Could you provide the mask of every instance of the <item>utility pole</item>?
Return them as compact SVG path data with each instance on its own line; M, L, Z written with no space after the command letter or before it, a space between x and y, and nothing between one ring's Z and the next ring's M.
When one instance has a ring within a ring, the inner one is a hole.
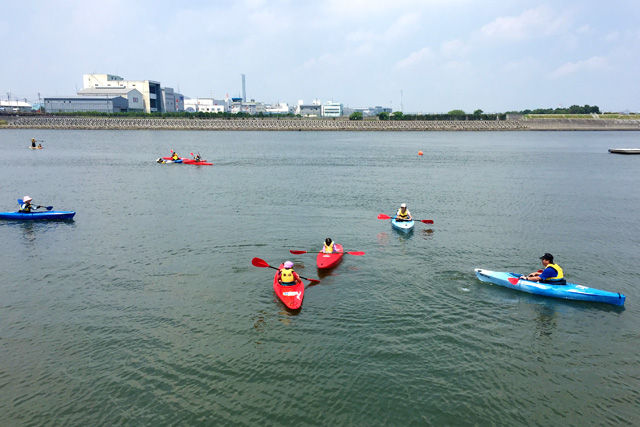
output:
M403 112L403 90L401 90L400 93L401 96L400 111Z

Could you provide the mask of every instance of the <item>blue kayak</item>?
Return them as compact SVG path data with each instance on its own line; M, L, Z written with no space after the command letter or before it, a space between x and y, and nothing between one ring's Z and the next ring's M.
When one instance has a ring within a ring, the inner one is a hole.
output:
M415 224L414 220L406 221L396 221L396 217L394 216L391 220L391 224L394 229L407 233L413 230Z
M514 273L504 272L497 272L481 269L474 269L479 280L509 288L529 293L551 297L583 301L599 302L622 306L624 305L626 296L619 293L606 291L575 284L567 282L567 285L555 285L518 279L523 275Z
M25 220L29 221L34 220L49 220L72 219L76 213L75 211L43 211L41 212L22 213L20 212L0 212L0 219L9 220Z

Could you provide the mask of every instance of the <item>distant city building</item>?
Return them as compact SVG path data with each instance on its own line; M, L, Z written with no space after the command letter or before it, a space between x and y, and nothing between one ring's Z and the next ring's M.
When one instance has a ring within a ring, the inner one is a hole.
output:
M199 112L213 113L217 113L228 112L230 103L228 99L222 100L218 100L210 98L201 98L189 99L189 98L184 100L184 111L192 113Z
M118 88L126 88L137 89L142 95L144 111L148 113L156 112L179 111L183 111L183 105L184 97L174 92L172 88L162 88L159 82L148 80L125 80L119 76L107 74L83 74L83 85L85 90L91 88L96 90ZM167 107L167 101L171 104Z
M128 100L127 112L143 112L144 110L143 98L141 92L136 89L131 88L114 87L116 88L88 88L78 91L77 95L82 96L87 96L96 97L100 96L107 97L121 96Z
M243 102L240 98L233 98L230 107L231 114L244 113L251 115L255 115L259 113L264 113L266 110L264 103L253 100L247 102Z
M173 88L165 87L163 89L162 87L163 104L165 107L165 112L180 112L184 111L184 96L176 92L174 92Z
M374 106L376 107L357 108L353 108L353 112L359 112L363 114L363 116L376 116L383 112L386 112L390 114L392 113L392 109L379 106Z
M26 102L18 101L4 101L0 100L0 111L7 112L30 112L33 110L32 105Z
M129 103L127 99L122 96L88 96L49 97L44 98L45 111L49 113L68 112L89 112L112 113L127 112Z
M265 107L265 113L268 114L289 114L291 111L291 109L287 103L277 103L279 104L267 105Z
M343 105L340 103L328 102L322 105L321 114L324 117L341 117L343 114Z

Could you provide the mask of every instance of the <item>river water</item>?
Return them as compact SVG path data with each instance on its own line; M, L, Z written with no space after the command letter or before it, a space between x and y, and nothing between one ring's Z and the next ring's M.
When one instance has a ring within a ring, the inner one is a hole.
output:
M609 155L606 149L640 147L640 132L317 132L227 132L0 130L0 211L16 210L16 199L30 194L35 203L78 212L73 221L27 223L0 221L0 425L504 425L636 425L640 419L640 286L637 269L640 264L640 156ZM509 290L476 280L474 268L527 273L538 269L543 252L553 253L569 281L628 295L626 307L551 299ZM253 256L275 265L290 258L301 275L322 281L307 288L302 310L290 313L275 298L272 288L273 270L251 266ZM289 249L317 251L326 236L365 256L348 256L329 274L316 271L314 254L290 255ZM417 219L433 219L434 225L418 224L409 236L398 233L376 215L392 215L403 201ZM199 151L214 167L155 163L172 149L185 156ZM31 137L44 141L44 150L28 150Z

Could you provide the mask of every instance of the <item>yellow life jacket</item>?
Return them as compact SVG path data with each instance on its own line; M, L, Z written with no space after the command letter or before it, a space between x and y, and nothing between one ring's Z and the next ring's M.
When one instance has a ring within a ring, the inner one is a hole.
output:
M294 270L293 269L289 269L283 268L284 269L280 270L281 274L280 279L281 280L283 284L290 284L295 282L294 274Z
M562 269L559 265L555 264L549 263L546 268L552 267L557 273L557 275L556 276L545 279L545 282L554 282L558 281L559 282L564 280L563 270Z
M178 160L179 158L177 154L177 153L174 152L172 156L173 161L174 160Z
M397 213L396 216L399 218L404 219L408 219L410 213L408 209L405 209L404 215L402 212L402 208L400 208Z
M25 203L20 206L19 212L24 213L30 213L31 211L32 206L29 204L28 204Z
M323 242L324 248L323 252L326 253L333 253L334 251L334 242L330 243L332 244L328 246L327 247L326 242L324 244Z

